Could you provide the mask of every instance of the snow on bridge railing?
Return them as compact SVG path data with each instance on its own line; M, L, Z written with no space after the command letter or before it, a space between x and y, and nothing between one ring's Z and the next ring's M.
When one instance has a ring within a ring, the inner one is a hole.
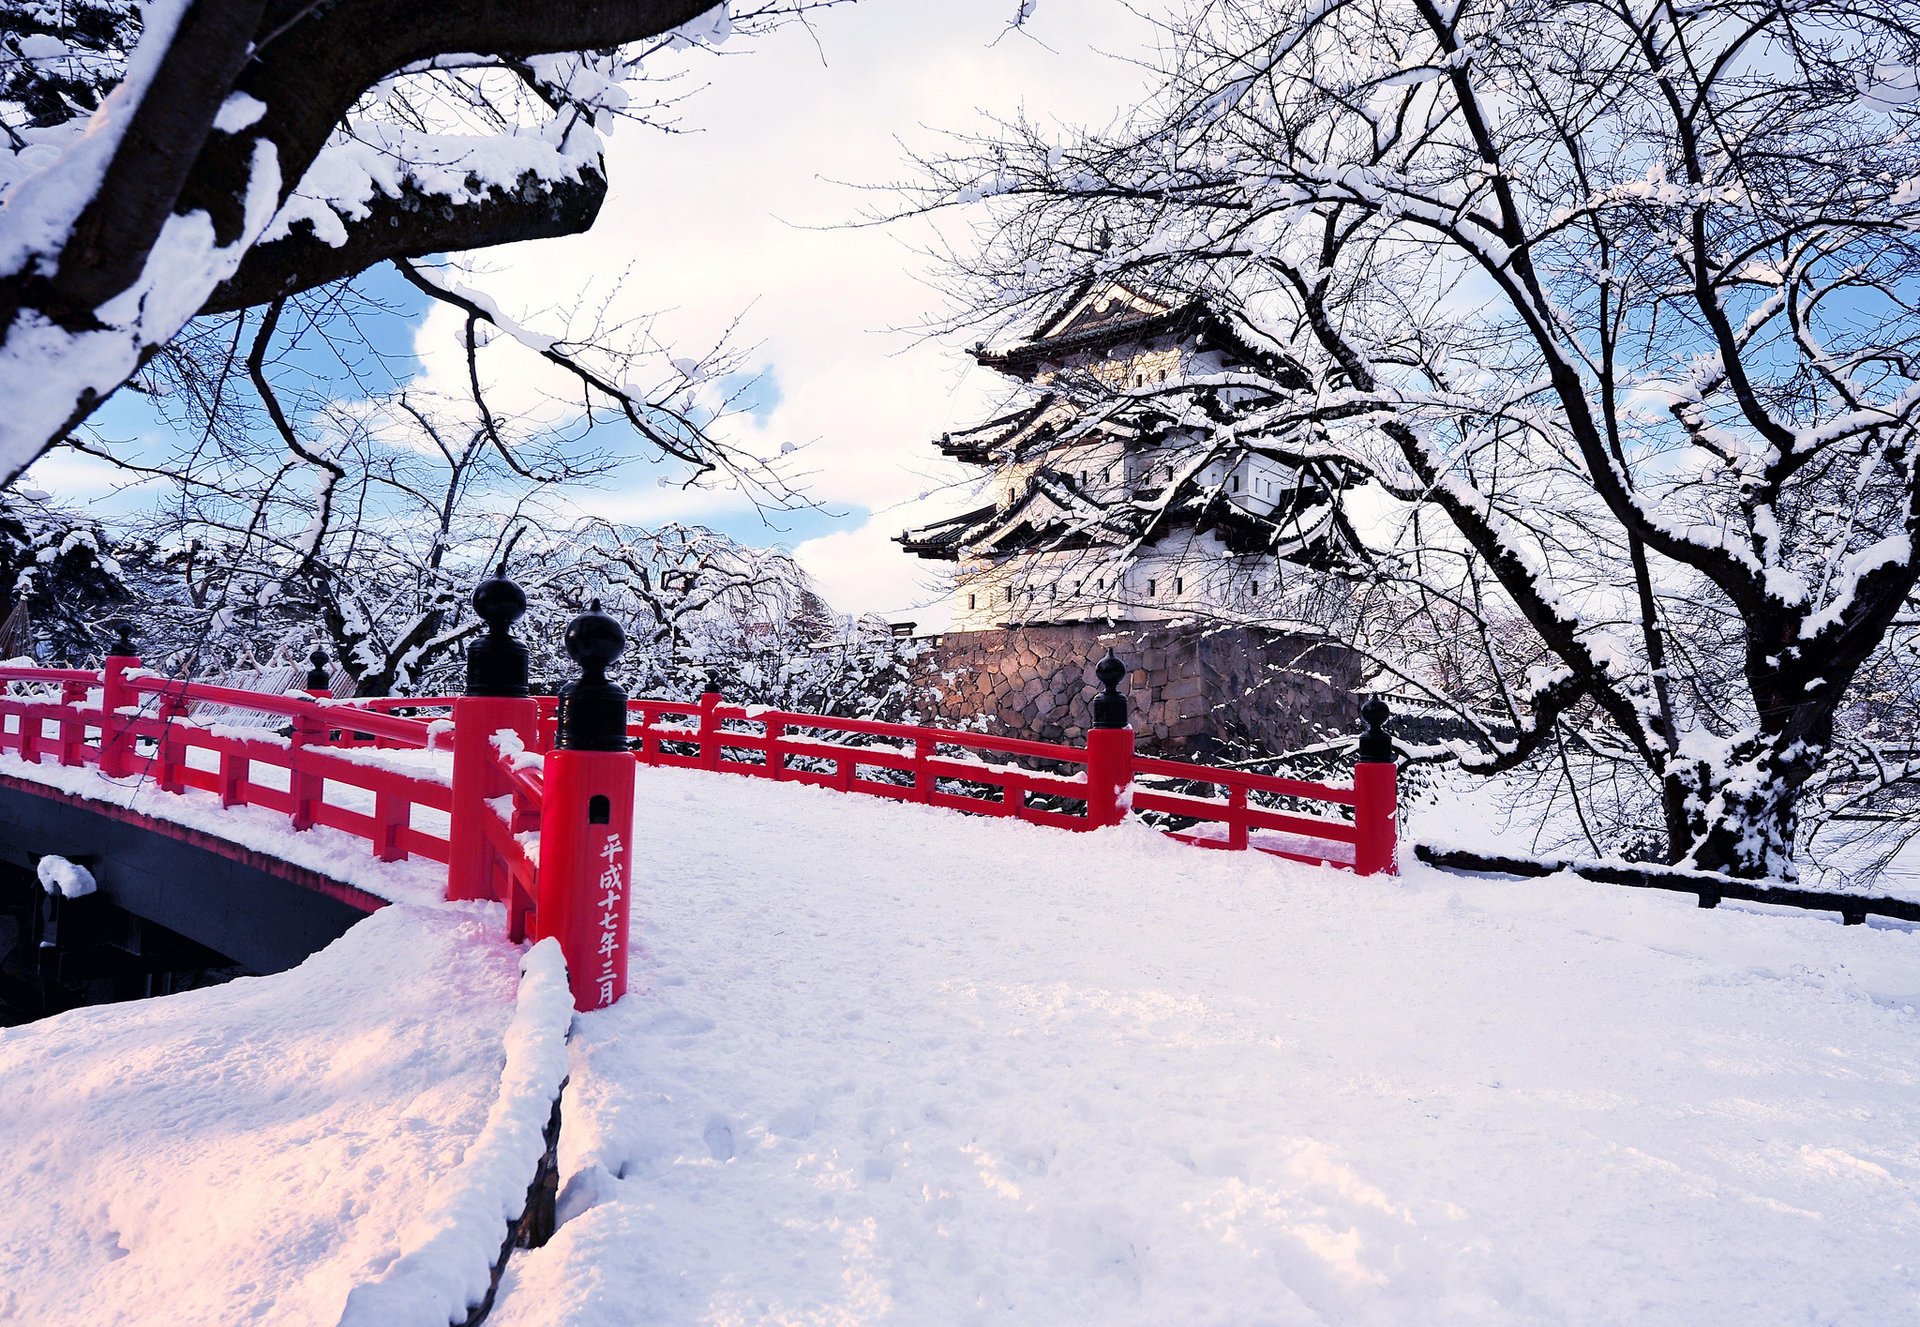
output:
M209 791L225 806L256 805L287 815L296 831L324 825L366 839L382 861L418 856L446 864L448 897L503 902L512 940L558 938L579 1008L605 1007L625 993L635 765L682 767L797 783L1082 831L1118 824L1137 812L1179 840L1207 848L1249 850L1371 874L1395 871L1397 774L1382 701L1368 701L1352 785L1309 782L1138 755L1121 684L1128 670L1111 652L1093 669L1101 685L1083 746L730 704L712 690L693 703L628 698L604 673L625 645L622 629L596 607L568 625L566 647L584 673L556 699L529 695L525 649L509 633L526 604L517 586L499 576L475 591L474 606L490 630L470 648L465 696L334 701L324 695L324 656L317 651L306 694L277 695L144 672L130 652L110 656L101 672L0 665L0 747L28 761L95 766L109 778L148 777L166 792ZM450 751L450 764L399 759L393 750ZM403 709L448 711L451 717L411 718ZM246 726L222 721L241 712L254 717Z

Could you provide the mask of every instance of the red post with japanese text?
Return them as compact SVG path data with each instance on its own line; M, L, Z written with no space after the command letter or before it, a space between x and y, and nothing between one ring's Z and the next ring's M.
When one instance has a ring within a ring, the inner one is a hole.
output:
M546 797L542 815L538 901L535 920L536 938L557 937L566 957L576 1008L584 1011L607 1007L622 998L627 987L635 762L626 752L558 749L545 756Z

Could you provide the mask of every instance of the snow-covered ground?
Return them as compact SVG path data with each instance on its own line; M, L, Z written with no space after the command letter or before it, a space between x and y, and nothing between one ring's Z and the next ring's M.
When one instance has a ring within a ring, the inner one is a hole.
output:
M641 770L634 993L615 1009L578 1018L563 1140L563 1226L552 1244L511 1263L495 1327L732 1323L1565 1323L1920 1323L1920 935L1909 928L1723 906L1558 878L1520 883L1469 881L1415 868L1395 882L1186 847L1137 829L1083 836L712 774Z
M388 907L295 970L159 999L79 1010L0 1034L0 1322L35 1327L109 1327L113 1324L334 1324L353 1289L440 1250L450 1202L471 1186L468 1172L491 1165L508 1030L515 1022L521 951L504 943L497 907ZM495 1212L470 1237L494 1256L505 1227Z
M1576 881L1477 882L1419 868L1391 881L1182 846L1137 826L1085 836L723 775L640 769L634 992L619 1008L577 1018L563 1137L563 1225L551 1246L513 1259L492 1322L503 1327L763 1323L1920 1323L1920 930L1691 900ZM355 1322L394 1327L466 1277L455 1265L497 1249L503 1170L475 1161L502 1127L517 965L494 909L390 907L294 972L134 1005L80 1011L0 1036L0 1323L336 1323L355 1285ZM430 893L431 863L371 867L363 843L77 772L42 766L33 775L293 853L402 898ZM511 1130L523 1151L545 1108L534 1101Z

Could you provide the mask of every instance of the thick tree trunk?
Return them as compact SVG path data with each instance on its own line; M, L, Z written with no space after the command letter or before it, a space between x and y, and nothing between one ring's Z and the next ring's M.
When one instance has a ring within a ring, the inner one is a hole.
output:
M1806 743L1772 735L1723 764L1701 763L1668 775L1662 786L1671 862L1746 878L1797 878L1794 855L1803 787L1819 765L1824 749L1811 750Z

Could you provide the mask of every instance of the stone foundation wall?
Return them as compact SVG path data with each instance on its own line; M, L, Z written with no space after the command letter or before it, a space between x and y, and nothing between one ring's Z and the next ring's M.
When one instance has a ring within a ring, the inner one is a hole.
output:
M1359 657L1338 644L1260 629L1161 624L1114 628L1079 624L956 633L945 636L917 660L914 682L916 706L930 721L1041 741L1078 743L1091 719L1091 699L1098 687L1091 668L1110 646L1129 667L1125 690L1142 751L1171 758L1207 758L1224 746L1249 746L1280 753L1323 740L1329 732L1354 732L1358 723Z

